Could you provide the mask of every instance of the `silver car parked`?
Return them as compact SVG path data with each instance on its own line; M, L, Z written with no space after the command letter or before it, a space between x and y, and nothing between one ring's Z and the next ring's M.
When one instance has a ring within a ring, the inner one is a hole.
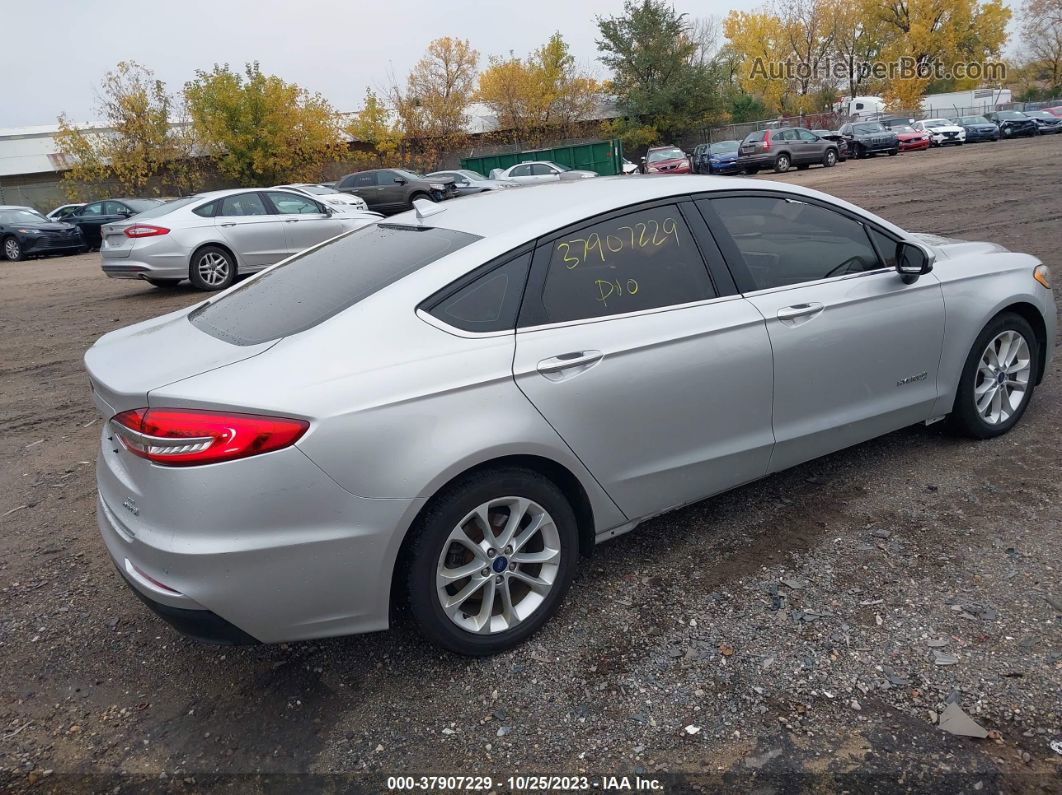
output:
M142 279L159 288L174 287L186 278L198 289L212 291L229 287L238 275L258 271L323 241L379 219L380 215L352 208L346 209L330 206L305 193L281 189L238 189L205 193L172 201L138 214L125 221L103 225L101 232L102 271L110 277Z
M126 581L155 610L185 632L213 640L276 642L385 629L395 603L407 603L424 635L445 648L472 656L493 653L525 640L557 610L582 556L645 519L904 426L945 419L963 434L984 440L1005 433L1022 417L1051 357L1057 317L1046 267L1033 257L990 245L911 234L846 202L796 185L693 175L683 180L604 178L498 192L407 212L310 249L199 305L104 335L85 355L94 400L104 418L98 467L98 520L105 544Z

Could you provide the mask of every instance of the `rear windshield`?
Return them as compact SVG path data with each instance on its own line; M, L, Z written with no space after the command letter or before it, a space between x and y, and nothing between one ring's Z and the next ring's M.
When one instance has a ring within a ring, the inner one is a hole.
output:
M386 224L372 224L277 266L253 280L192 312L188 318L199 329L220 339L238 345L253 345L291 335L313 327L399 279L479 239L474 235L447 229Z
M151 208L138 213L138 219L154 218L166 215L175 210L194 202L201 201L203 197L193 196L174 200Z
M146 199L123 199L122 202L128 206L137 213L140 213L163 204L162 200Z

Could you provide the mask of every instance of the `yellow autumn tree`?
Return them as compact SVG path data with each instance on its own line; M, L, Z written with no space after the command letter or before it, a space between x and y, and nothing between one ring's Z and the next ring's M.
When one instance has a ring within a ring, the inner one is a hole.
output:
M424 55L414 66L407 76L404 87L395 82L391 88L391 102L403 133L409 137L452 137L463 132L465 124L465 114L474 94L479 55L469 41L450 37L441 37L430 42Z
M367 89L362 109L355 113L345 129L354 141L370 144L379 158L386 159L394 155L402 141L402 134L394 125L391 113L384 102L380 100L374 91Z
M602 87L593 76L580 69L560 33L554 33L547 42L524 59L511 55L507 58L491 57L488 67L480 76L476 99L491 108L501 129L515 131L523 140L531 140L537 134L548 130L554 135L571 133L578 123L592 117L602 96Z
M759 97L771 114L787 113L791 104L792 84L778 70L788 61L790 52L784 25L779 16L767 10L761 10L748 12L732 10L723 21L724 33L739 65L737 75L738 86L744 93Z
M908 64L914 74L895 76L886 82L883 95L893 109L910 109L918 107L921 98L935 78L935 69L939 67L947 73L953 72L957 63L982 63L998 58L1006 41L1006 28L1011 16L1011 10L1000 0L862 0L860 5L865 16L880 26L882 38L880 57L885 63ZM976 87L978 79L949 80L950 87L959 89Z
M262 73L258 63L247 64L242 74L226 66L215 65L211 72L197 71L196 78L185 85L185 100L197 141L213 160L221 173L243 185L268 185L291 181L313 181L320 179L324 166L341 158L346 151L340 116L322 96L275 76Z
M63 154L70 166L63 177L67 193L73 198L82 197L104 182L115 182L120 192L132 195L182 193L194 189L196 177L194 151L187 126L181 124L179 101L169 94L164 83L156 78L151 70L135 62L123 61L103 77L94 111L98 122L92 128L73 123L62 114L59 118L59 130L55 137L58 151Z

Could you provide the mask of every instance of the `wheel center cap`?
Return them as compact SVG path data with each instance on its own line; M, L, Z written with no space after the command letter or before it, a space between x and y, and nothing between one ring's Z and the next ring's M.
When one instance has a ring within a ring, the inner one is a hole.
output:
M1006 374L1002 371L997 374L996 380L998 384L1002 385L1006 380Z
M508 559L504 556L498 556L493 560L492 567L495 573L502 573L508 566Z

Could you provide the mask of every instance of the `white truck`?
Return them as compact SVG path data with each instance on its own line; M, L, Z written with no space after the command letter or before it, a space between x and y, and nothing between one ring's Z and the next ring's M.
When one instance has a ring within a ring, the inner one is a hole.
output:
M920 111L923 117L952 117L958 115L974 115L995 110L999 106L1012 102L1011 90L1007 89L980 88L971 90L928 95L922 98L920 105ZM875 118L887 113L885 100L878 96L841 97L833 106L833 110L844 115L853 120Z
M940 116L949 118L959 115L973 115L996 110L999 105L1008 104L1013 100L1010 89L979 88L970 90L930 95L925 96L921 102L921 109L927 117Z

